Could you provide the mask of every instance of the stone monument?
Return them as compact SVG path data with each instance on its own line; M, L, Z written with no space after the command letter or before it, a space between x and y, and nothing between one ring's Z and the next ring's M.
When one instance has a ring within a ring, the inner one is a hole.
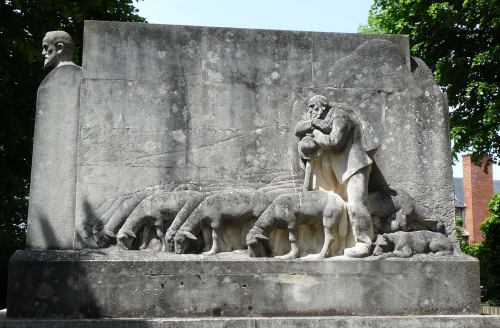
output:
M42 54L45 58L44 68L53 68L42 82L38 90L30 194L28 221L27 246L34 249L72 249L74 242L74 216L78 142L78 130L80 86L82 78L82 69L72 62L74 47L73 41L70 35L63 31L51 31L44 36L42 47Z
M500 325L500 317L480 317L479 262L459 251L455 234L447 101L424 62L410 56L407 36L255 30L89 21L85 23L82 69L71 62L73 46L70 36L63 32L48 32L42 44L47 66L56 66L39 87L28 230L28 250L16 252L10 261L7 319L0 327L48 326L53 327L251 327L418 327L492 327Z

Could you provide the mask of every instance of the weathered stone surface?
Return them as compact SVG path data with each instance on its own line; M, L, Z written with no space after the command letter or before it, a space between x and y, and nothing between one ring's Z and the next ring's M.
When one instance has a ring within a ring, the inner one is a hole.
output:
M37 97L37 107L30 191L30 198L28 220L27 247L38 249L73 249L74 231L75 222L74 217L77 168L79 100L82 71L80 67L73 64L57 66L48 74L39 87Z
M363 259L333 258L320 261L280 261L269 259L249 259L238 254L222 253L215 256L183 255L143 251L18 251L11 260L9 274L8 317L13 318L151 318L162 317L251 316L380 315L446 314L480 314L478 265L475 259L463 256L416 256L410 260L393 259L377 260L374 256Z
M253 328L257 327L266 328L335 328L339 327L362 328L412 328L429 327L452 328L496 328L500 326L500 316L462 315L442 315L438 316L413 316L395 317L391 316L373 317L346 317L342 316L330 317L308 317L276 318L210 318L188 319L143 319L111 320L107 319L95 320L15 320L0 321L0 328L91 328L185 328Z
M111 244L116 233L119 246L136 248L143 226L167 222L166 212L175 215L183 211L187 198L159 206L149 198L158 190L162 200L169 199L168 193L188 189L206 196L208 212L214 215L209 225L216 233L221 219L235 218L212 237L220 239L219 252L244 248L245 236L251 225L244 228L238 226L255 208L250 201L218 204L225 192L262 195L264 200L255 204L269 204L286 190L302 201L301 185L304 174L299 167L295 127L313 95L325 95L332 108L348 108L355 118L350 124L362 130L369 124L380 142L363 195L392 188L412 201L391 204L400 216L409 215L407 224L444 223L448 237L455 240L446 100L434 81L431 72L420 60L409 56L408 37L154 25L95 21L85 23L83 71L70 64L53 70L39 90L39 108L48 108L38 113L28 236L30 248L91 248ZM187 319L122 321L125 325L151 327L284 326L288 327L359 326L410 327L426 325L457 326L460 318L470 318L471 326L487 326L491 320L473 322L479 312L479 271L477 261L458 253L453 256L415 255L410 259L370 257L355 260L340 256L316 261L251 258L241 251L210 256L186 255L149 251L122 251L113 248L102 250L62 251L20 251L10 260L7 325L31 325L31 321L16 321L12 318L63 319L100 318L179 318ZM285 254L297 239L295 257L317 252L325 240L322 254L327 254L328 242L320 223L300 228L295 238L284 223L269 233L274 255ZM423 245L407 238L393 240L396 252L410 240L416 253L425 252L432 234ZM340 243L352 247L358 236L347 226L345 235L330 246L341 251ZM115 321L61 321L60 325L114 325ZM378 226L379 231L394 231L391 223L401 224L397 216ZM185 213L185 225L203 219L192 216L196 206L188 206L192 214ZM350 226L342 208L331 218ZM43 102L57 98L66 110L63 116L58 107ZM443 247L430 250L450 252L448 240ZM236 317L215 322L206 317ZM57 321L38 321L39 325L50 325ZM368 242L360 254L369 255ZM68 70L74 73L52 79Z
M382 145L377 152L370 183L372 190L388 186L407 192L419 205L424 207L445 223L448 235L454 240L453 204L446 101L424 63L409 56L408 38L404 36L347 34L237 29L87 21L85 28L83 58L83 82L81 96L80 130L76 211L76 248L93 247L92 229L97 219L94 211L107 199L155 185L190 182L205 183L212 181L241 181L266 185L277 175L304 175L299 167L294 126L304 112L310 96L323 93L332 103L342 103L358 111L373 127Z

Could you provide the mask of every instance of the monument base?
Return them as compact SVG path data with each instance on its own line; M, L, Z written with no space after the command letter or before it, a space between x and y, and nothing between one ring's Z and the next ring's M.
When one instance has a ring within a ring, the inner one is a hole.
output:
M290 261L248 257L243 251L219 254L215 256L183 255L149 251L124 251L123 250L47 251L24 250L15 252L9 263L8 318L63 319L100 318L253 317L411 315L480 314L479 266L477 260L467 256L416 256L410 259L389 258L381 260L374 257L355 259L338 257L317 261L294 260Z
M250 328L258 327L263 328L331 328L340 327L363 328L406 328L429 327L452 328L500 328L500 316L474 315L437 315L435 316L368 316L364 317L348 316L324 317L287 317L265 318L261 317L251 318L211 318L181 319L177 318L169 319L91 319L69 320L12 320L0 321L0 328L25 328L29 327L40 328L153 328Z

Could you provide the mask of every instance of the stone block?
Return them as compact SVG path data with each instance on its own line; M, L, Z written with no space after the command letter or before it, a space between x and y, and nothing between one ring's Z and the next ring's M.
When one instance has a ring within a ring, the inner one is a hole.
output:
M500 326L500 316L462 315L441 315L437 316L406 316L396 317L392 316L370 317L347 317L343 316L327 317L312 317L268 318L264 317L248 318L224 318L168 319L108 319L52 320L14 320L0 321L0 328L107 328L218 328L252 328L256 327L267 328L334 328L338 327L361 328L413 328L428 327L451 328L496 328Z
M76 188L79 110L80 88L82 76L82 71L80 67L75 65L64 65L56 68L48 74L39 87L37 97L37 106L30 191L30 197L28 219L27 247L37 249L72 249L74 244L75 208L75 192Z
M379 260L373 256L363 259L333 258L321 261L249 259L246 254L224 253L208 257L197 255L176 255L162 252L103 250L96 251L18 251L10 261L9 274L8 318L118 318L216 317L335 316L358 316L464 314L480 314L478 260L464 256L416 256L411 259L392 259Z

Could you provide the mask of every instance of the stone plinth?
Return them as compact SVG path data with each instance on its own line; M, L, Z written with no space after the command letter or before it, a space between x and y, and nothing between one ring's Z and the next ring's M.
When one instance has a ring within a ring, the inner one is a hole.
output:
M373 258L360 259L334 258L321 261L279 261L268 259L250 259L243 253L224 253L210 257L195 255L176 256L172 254L143 251L19 251L11 258L9 273L8 318L138 318L205 317L337 316L470 314L480 314L479 267L475 259L464 256L416 256L412 259L393 259L377 260Z
M132 328L249 328L259 327L264 328L332 328L341 327L364 328L406 328L429 327L452 328L496 328L500 326L500 316L462 315L442 315L438 316L411 316L397 317L391 316L377 317L373 316L367 317L347 317L343 316L329 317L289 317L265 318L261 317L253 318L208 318L186 319L145 319L109 320L104 319L98 320L87 319L73 320L16 320L0 321L0 328L26 328L30 327L47 328L115 328L123 327Z

